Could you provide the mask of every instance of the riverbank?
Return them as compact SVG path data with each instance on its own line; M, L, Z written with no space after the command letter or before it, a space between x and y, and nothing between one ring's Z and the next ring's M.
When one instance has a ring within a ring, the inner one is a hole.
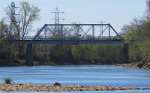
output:
M71 86L55 85L42 85L26 84L1 84L0 87L0 91L106 91L121 90L137 90L138 88L121 87L103 86Z
M137 63L133 63L123 64L117 64L117 66L119 66L131 68L138 68L143 69L150 70L150 62L135 62Z

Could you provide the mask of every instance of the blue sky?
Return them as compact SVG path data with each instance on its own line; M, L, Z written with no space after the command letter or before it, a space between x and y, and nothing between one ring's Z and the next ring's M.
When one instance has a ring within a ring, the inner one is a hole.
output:
M116 29L116 30L120 31L123 25L128 24L133 21L131 20L136 17L140 18L143 17L146 11L146 0L0 0L0 18L6 17L5 16L5 11L4 11L8 4L9 4L13 1L16 2L16 6L22 1L27 1L34 5L39 7L41 10L40 15L40 19L36 21L36 22L34 25L35 28L39 28L46 23L54 23L54 20L52 20L53 16L54 15L50 13L57 7L61 10L65 12L62 16L62 18L66 19L62 22L60 23L74 23L72 22L81 23L99 23L102 21L104 21L106 23L111 23Z

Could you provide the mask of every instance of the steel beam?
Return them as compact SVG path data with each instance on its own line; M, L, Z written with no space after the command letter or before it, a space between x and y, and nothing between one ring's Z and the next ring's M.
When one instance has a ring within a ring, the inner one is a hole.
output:
M19 40L13 41L14 43L17 42L27 43L27 44L32 42L32 44L49 44L53 45L62 44L71 45L72 43L72 45L76 44L80 45L85 44L106 44L110 45L117 44L123 44L125 43L121 40L81 40L75 39L77 40Z

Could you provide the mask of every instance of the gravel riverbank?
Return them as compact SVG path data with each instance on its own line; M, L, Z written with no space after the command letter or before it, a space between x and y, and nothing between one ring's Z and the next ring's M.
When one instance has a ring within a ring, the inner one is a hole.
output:
M54 85L41 85L25 84L1 84L0 87L0 91L104 91L109 90L107 91L118 90L133 90L138 88L121 87L117 87L105 86L70 86Z

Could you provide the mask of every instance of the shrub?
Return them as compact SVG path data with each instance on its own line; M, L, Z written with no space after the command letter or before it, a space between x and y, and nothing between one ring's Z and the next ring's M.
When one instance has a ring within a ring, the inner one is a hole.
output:
M61 83L57 82L56 82L52 85L55 86L61 86Z
M4 81L5 84L12 84L12 79L10 78L5 78Z

